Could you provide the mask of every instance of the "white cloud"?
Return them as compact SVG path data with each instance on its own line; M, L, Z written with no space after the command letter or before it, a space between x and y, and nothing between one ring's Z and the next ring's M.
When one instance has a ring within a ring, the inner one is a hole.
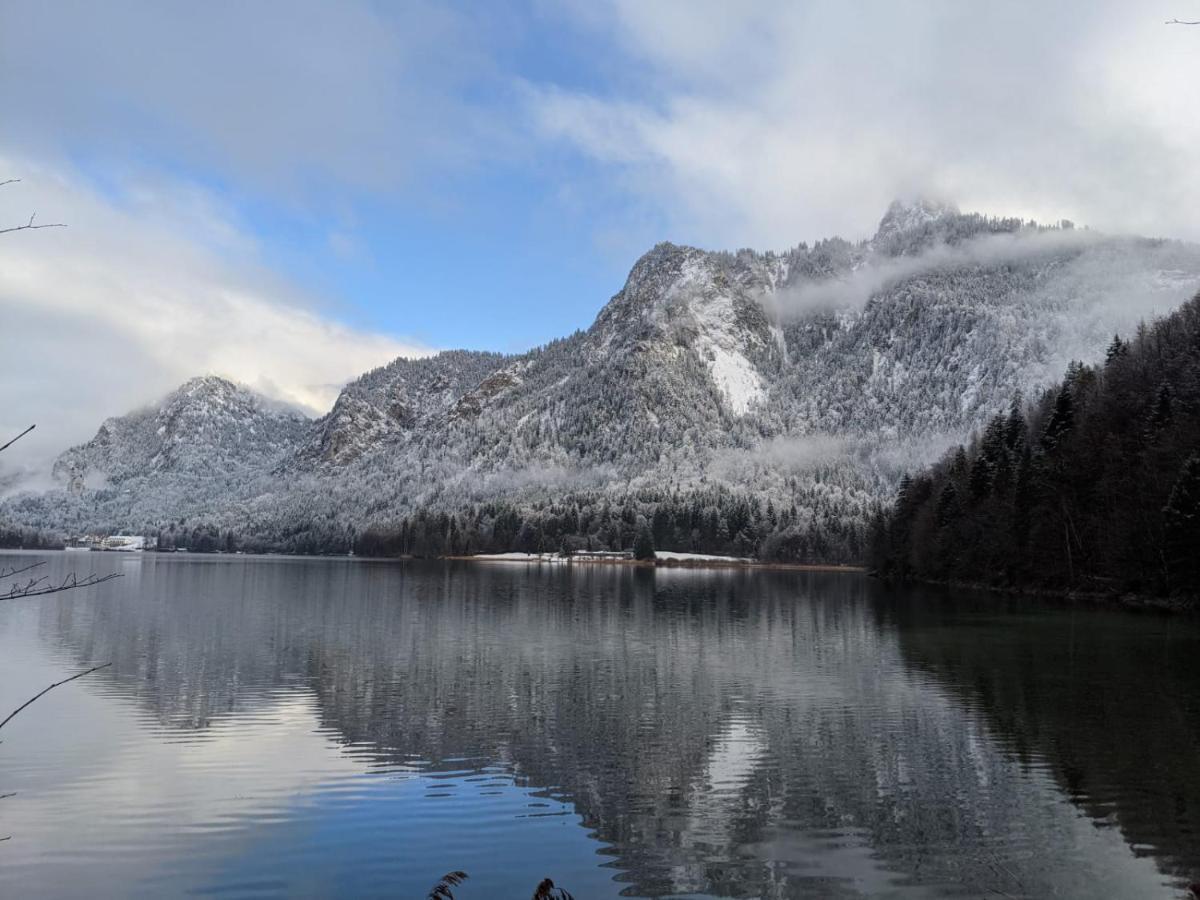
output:
M492 69L480 44L479 23L444 6L413 0L394 10L365 0L264 0L252 3L150 3L120 0L98 4L81 0L6 5L0 37L0 105L6 116L5 145L30 155L58 154L64 147L110 160L167 158L176 166L204 167L238 183L301 203L337 196L339 189L389 190L410 184L430 166L442 170L474 161L482 145L492 154L502 141L503 118L467 98Z
M623 46L635 75L606 88L587 91L534 84L527 95L533 124L547 138L566 140L592 159L636 177L636 191L661 203L680 239L716 246L782 247L836 233L866 237L890 199L919 192L958 201L961 208L1055 220L1064 216L1107 230L1199 238L1200 166L1194 165L1200 120L1190 85L1200 81L1196 30L1164 26L1179 5L1085 0L1052 4L1019 0L1003 4L961 3L646 3L616 0L603 16L592 8L579 21Z
M344 382L399 355L425 355L429 350L417 344L352 329L322 314L315 299L264 270L257 260L256 247L210 193L190 185L138 182L112 196L100 193L70 171L36 166L25 159L0 157L0 171L21 175L21 183L5 187L0 197L6 223L38 211L40 221L64 221L69 227L4 235L0 240L0 308L3 312L3 351L0 355L0 378L5 394L0 410L0 434L13 434L35 421L39 429L5 454L5 465L41 463L74 442L89 438L103 419L149 401L196 374L217 373L314 412L325 411Z

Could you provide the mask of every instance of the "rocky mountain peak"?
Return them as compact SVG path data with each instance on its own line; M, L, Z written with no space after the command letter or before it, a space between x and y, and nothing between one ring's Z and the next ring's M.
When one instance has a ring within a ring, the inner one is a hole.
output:
M689 365L679 354L688 354L707 371L728 412L740 417L765 398L769 374L778 362L782 337L767 318L760 296L777 282L780 263L752 253L734 254L708 251L663 242L655 246L635 263L622 290L604 307L588 335L597 358L612 359L615 354L652 355L660 367Z
M264 460L291 450L308 427L308 419L302 414L220 376L208 375L190 379L157 403L124 416L104 421L93 440L65 452L54 465L56 474L70 473L74 476L97 470L115 481L146 470L181 472L229 471L230 467L257 466Z
M921 198L909 201L897 199L890 204L878 226L874 241L881 242L898 234L927 226L949 217L959 215L959 210L954 204Z

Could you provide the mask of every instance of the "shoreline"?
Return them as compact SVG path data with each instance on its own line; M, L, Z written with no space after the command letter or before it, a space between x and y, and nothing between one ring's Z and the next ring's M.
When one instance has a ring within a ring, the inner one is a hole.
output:
M957 580L929 579L915 579L903 582L882 578L869 571L869 575L884 583L899 587L925 585L955 589L978 591L1015 597L1040 598L1064 605L1082 602L1090 607L1176 614L1200 613L1200 603L1197 599L1128 593L1121 594L1090 591L1034 587L1007 586Z
M867 574L867 567L835 564L774 563L731 558L691 559L661 559L649 560L560 557L553 554L545 554L543 558L532 557L525 558L493 554L476 554L472 555L449 555L436 558L443 560L474 562L493 562L523 564L578 565L612 565L643 568L690 569L732 569Z
M314 554L238 551L160 551L156 550L122 551L85 548L0 548L0 552L11 552L16 554L65 553L74 550L131 558L173 557L177 552L189 556L213 557L320 559L378 561L404 561L423 560L561 565L610 565L645 568L684 569L731 569L859 574L870 574L868 567L847 564L766 562L732 557L658 558L654 560L642 560L623 558L608 558L562 557L551 553L529 556L497 554L447 555L434 557L396 556L363 556L326 553Z

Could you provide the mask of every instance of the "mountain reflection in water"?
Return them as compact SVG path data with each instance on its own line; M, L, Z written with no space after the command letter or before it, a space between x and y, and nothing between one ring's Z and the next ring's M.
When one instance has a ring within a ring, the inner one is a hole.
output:
M864 577L791 573L145 555L133 559L89 554L85 565L127 575L98 589L0 607L0 708L11 708L46 684L95 660L113 667L46 697L6 728L0 764L0 824L0 896L165 896L178 894L420 896L449 868L472 873L459 897L525 896L548 874L578 896L817 897L1064 896L1173 897L1199 869L1200 759L1195 659L1200 629L1189 620L1063 609L934 591L890 592ZM80 566L79 555L48 554L53 573Z

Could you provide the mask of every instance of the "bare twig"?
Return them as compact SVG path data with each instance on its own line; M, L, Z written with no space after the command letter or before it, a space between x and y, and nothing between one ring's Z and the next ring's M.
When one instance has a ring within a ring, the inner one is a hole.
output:
M0 234L25 230L33 230L45 228L67 227L64 223L41 224L35 224L36 213L31 215L28 223L23 225L0 229ZM0 187L19 182L22 180L18 178L12 178L0 182ZM4 449L0 446L0 450Z
M7 579L39 567L45 565L45 561L40 561L18 568L14 567L10 567L6 570L0 568L0 579Z
M28 223L23 225L0 229L0 234L14 232L24 230L34 230L48 228L63 227L67 227L65 223L34 224L36 213L31 215Z
M1186 25L1200 25L1200 21L1189 21L1174 19L1168 21L1164 24L1173 25L1171 24Z
M18 714L38 699L53 689L60 686L112 665L113 663L109 662L91 668L87 670L50 685L12 711L0 724L0 730L12 719Z
M26 429L8 442L0 446L0 451L6 449L18 440L33 430L37 425L31 425Z
M20 599L56 593L79 588L92 587L123 576L123 573L112 573L103 576L89 575L80 580L72 573L67 575L61 584L47 584L47 576L31 579L23 584L15 584L10 586L7 592L0 591L0 600L11 599Z

